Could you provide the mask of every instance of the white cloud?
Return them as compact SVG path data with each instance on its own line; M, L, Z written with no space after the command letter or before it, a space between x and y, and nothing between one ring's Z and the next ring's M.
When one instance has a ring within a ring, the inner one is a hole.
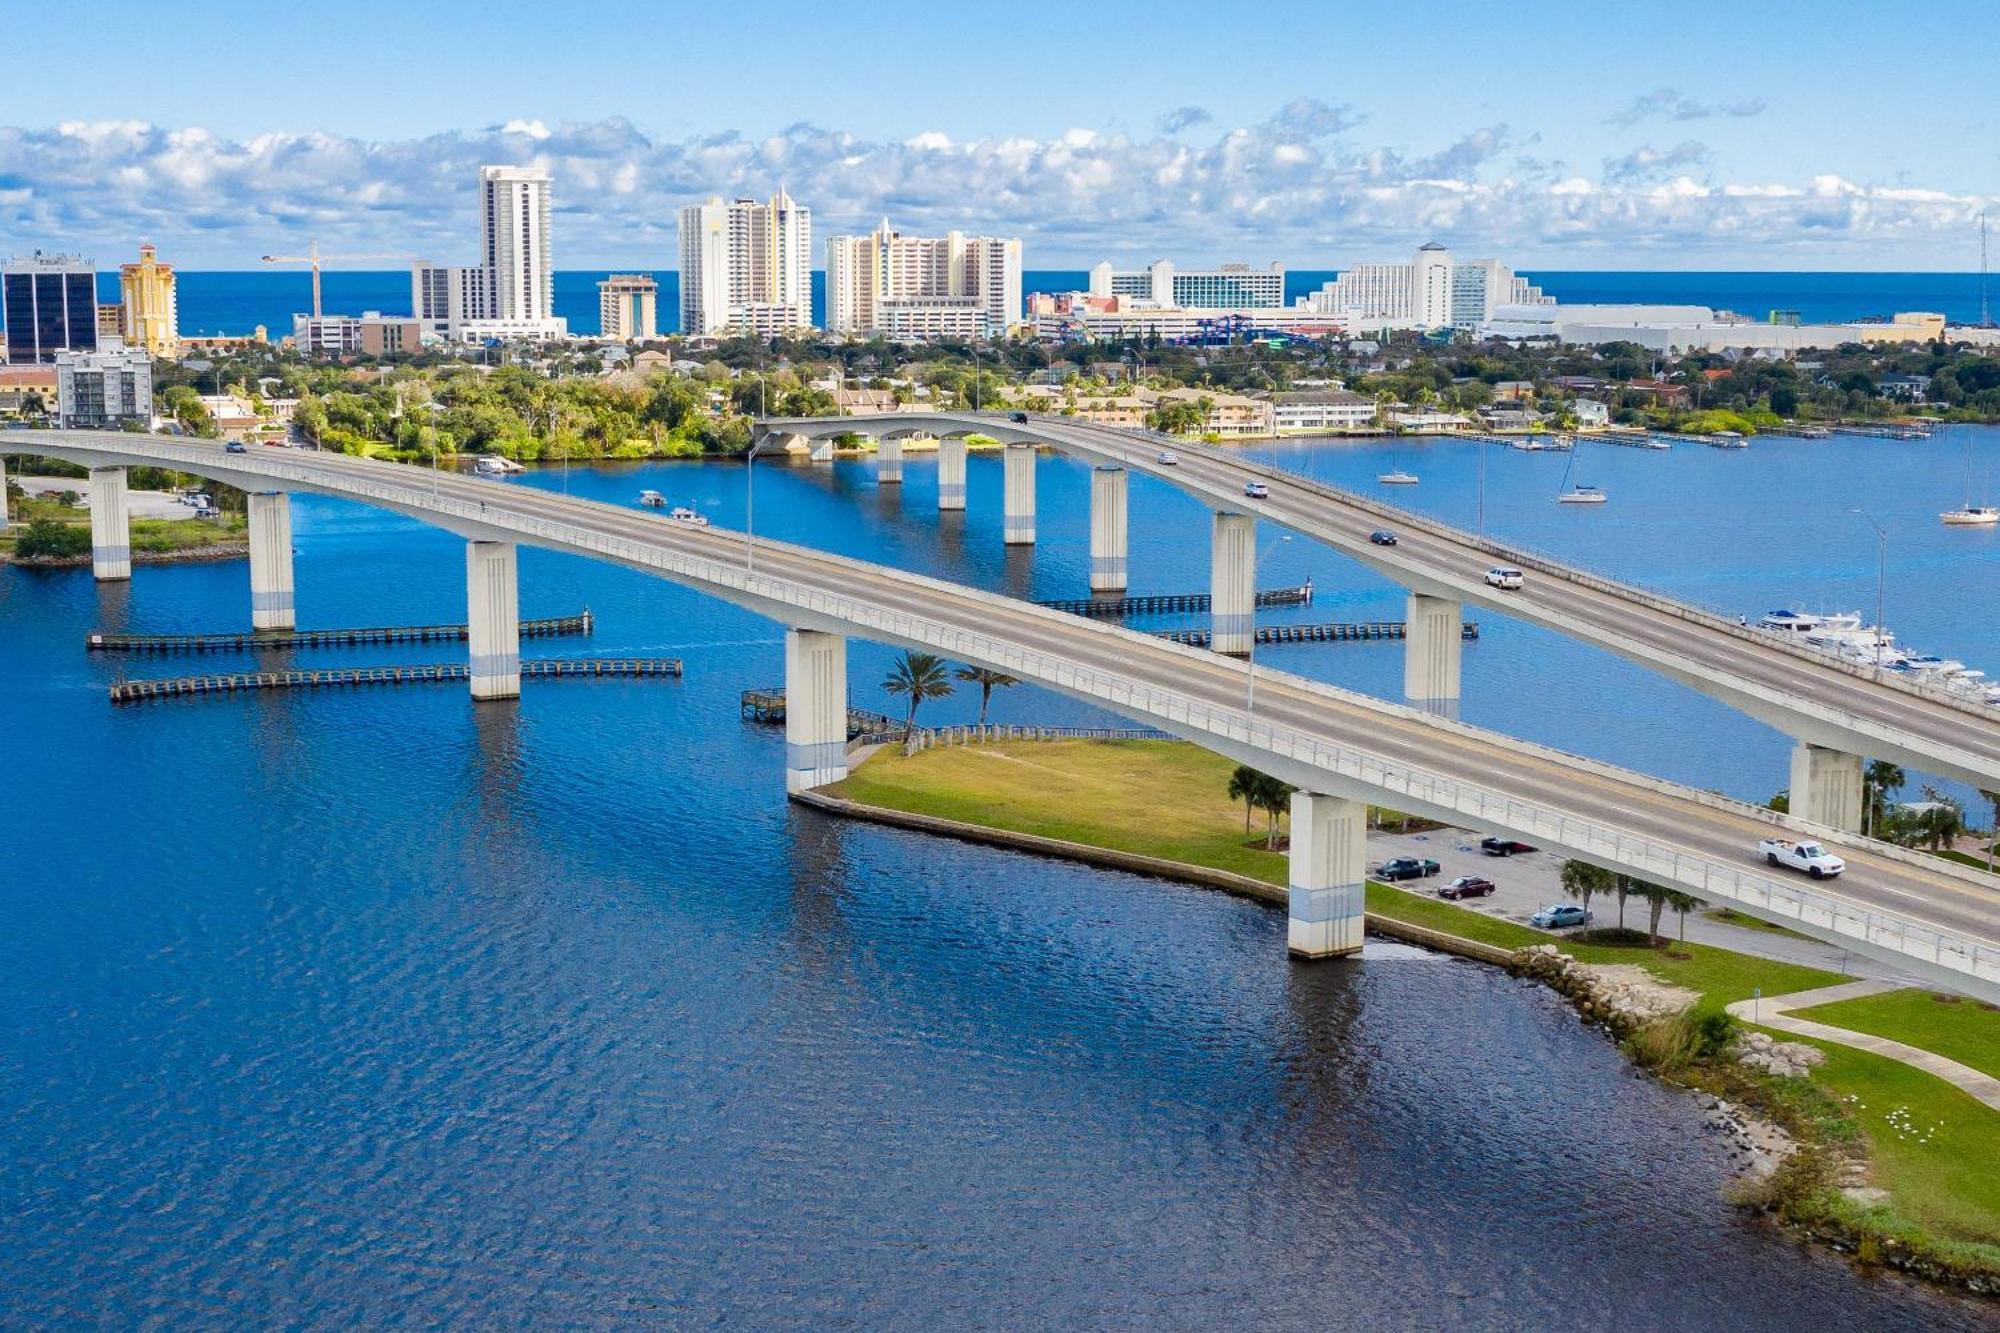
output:
M82 248L111 263L147 236L184 265L244 266L315 236L328 250L421 253L446 261L472 255L475 168L483 162L538 162L556 175L557 261L566 266L675 264L677 207L712 194L764 194L781 184L814 210L819 235L867 227L884 215L910 231L958 229L1023 235L1030 267L1070 267L1103 257L1280 260L1306 268L1398 255L1426 236L1501 256L1695 265L1724 254L1771 263L1824 261L1828 234L1839 234L1843 261L1872 257L1887 267L1933 260L1941 240L1961 236L1985 201L1904 180L1872 186L1808 161L1796 180L1729 181L1701 143L1642 148L1605 161L1595 179L1560 162L1523 156L1508 126L1476 128L1443 145L1410 150L1354 142L1362 119L1350 109L1302 99L1257 124L1201 131L1198 116L1173 133L1080 127L1049 137L1010 135L956 141L938 130L883 142L803 123L754 140L735 133L660 139L621 119L553 126L521 119L483 130L377 142L318 132L261 134L238 142L196 127L166 128L130 121L0 129L0 231L13 247Z
M1703 120L1718 116L1745 118L1762 114L1767 105L1761 98L1753 97L1729 103L1707 104L1673 89L1663 87L1635 97L1622 108L1607 118L1605 123L1627 128L1652 119L1679 121Z

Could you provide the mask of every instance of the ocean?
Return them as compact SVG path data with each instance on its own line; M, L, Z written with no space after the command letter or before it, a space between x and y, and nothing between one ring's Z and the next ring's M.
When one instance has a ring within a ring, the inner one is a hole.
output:
M1963 273L1549 271L1524 274L1558 299L1569 303L1634 302L1708 305L1763 319L1772 310L1796 311L1806 322L1840 321L1910 310L1941 312L1954 322L1976 322L1981 312L1980 275ZM183 335L245 334L261 323L274 339L290 332L292 314L309 308L310 280L304 271L288 269L252 271L183 271L179 278L179 322ZM406 271L328 271L323 274L323 308L332 313L406 313L411 309L409 279ZM595 334L599 328L596 284L606 271L560 271L555 278L555 308L576 334ZM678 331L679 289L676 271L620 269L624 272L648 272L659 284L658 316L662 334ZM1032 270L1023 275L1027 293L1080 290L1088 284L1084 270ZM1333 270L1295 270L1287 273L1287 301L1310 293L1337 275ZM825 311L824 273L816 270L813 276L813 319L823 323ZM117 275L99 273L100 301L117 301Z

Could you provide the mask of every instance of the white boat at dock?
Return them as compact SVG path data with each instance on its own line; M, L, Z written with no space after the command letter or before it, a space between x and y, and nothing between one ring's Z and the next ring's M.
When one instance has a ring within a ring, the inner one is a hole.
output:
M666 503L665 498L660 491L649 489L643 489L639 494L638 503L643 506L657 508L665 507Z
M477 475L489 476L508 475L524 472L526 469L521 465L503 457L495 455L481 455L475 460L474 470Z
M1860 613L1820 613L1781 609L1768 612L1749 624L1760 630L1777 634L1850 665L1875 668L1969 701L2000 707L2000 687L1989 681L1984 671L1970 669L1958 660L1896 647L1896 636L1884 628L1868 625Z

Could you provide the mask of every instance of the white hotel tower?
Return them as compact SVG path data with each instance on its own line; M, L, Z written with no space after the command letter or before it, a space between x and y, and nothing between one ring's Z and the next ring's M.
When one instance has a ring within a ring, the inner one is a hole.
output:
M554 314L551 233L551 178L546 171L531 167L488 165L480 167L481 262L475 267L442 267L420 261L412 270L413 311L426 330L459 341L519 338L548 339L566 336L566 322Z
M681 333L692 336L710 336L731 331L767 336L811 328L811 210L796 203L782 187L766 204L745 197L726 202L719 197L680 210Z

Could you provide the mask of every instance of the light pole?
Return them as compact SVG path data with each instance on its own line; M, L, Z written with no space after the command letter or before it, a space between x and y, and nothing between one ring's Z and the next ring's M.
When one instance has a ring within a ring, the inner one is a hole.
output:
M1879 672L1881 668L1884 654L1884 605L1885 599L1887 534L1883 526L1866 511L1857 507L1851 511L1863 517L1875 531L1878 538L1878 565L1877 612L1874 629L1875 651L1875 661Z
M745 528L746 552L746 573L754 571L754 517L753 502L754 458L768 440L767 436L753 442L746 455L746 505Z
M1255 659L1256 636L1255 613L1257 594L1253 580L1252 595L1251 630L1246 658L1246 713L1254 714ZM1267 543L1258 550L1253 566L1253 578L1255 569L1262 564L1264 555L1277 544L1292 542L1292 535L1284 534Z

